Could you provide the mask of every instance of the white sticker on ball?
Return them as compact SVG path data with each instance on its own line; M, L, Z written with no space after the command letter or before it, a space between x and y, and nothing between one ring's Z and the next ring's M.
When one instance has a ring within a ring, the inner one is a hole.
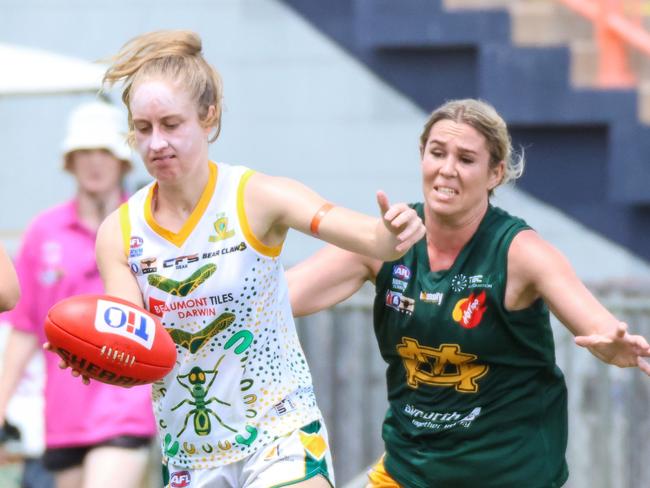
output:
M149 316L134 308L118 303L99 299L97 303L95 321L95 328L99 331L119 335L132 340L151 350L154 341L156 325L154 320Z

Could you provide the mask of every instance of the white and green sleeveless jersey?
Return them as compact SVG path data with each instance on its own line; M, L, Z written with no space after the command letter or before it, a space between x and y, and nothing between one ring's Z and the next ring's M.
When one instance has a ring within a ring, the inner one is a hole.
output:
M243 203L243 190L252 171L244 167L210 163L209 181L196 207L181 229L176 233L161 227L153 218L151 204L157 187L154 182L134 194L120 210L125 250L149 311L159 316L176 344L178 355L176 366L170 374L154 385L153 400L164 457L173 459L174 464L199 469L216 467L238 461L279 437L320 418L313 391L311 376L296 334L283 268L278 258L282 247L266 247L250 231Z

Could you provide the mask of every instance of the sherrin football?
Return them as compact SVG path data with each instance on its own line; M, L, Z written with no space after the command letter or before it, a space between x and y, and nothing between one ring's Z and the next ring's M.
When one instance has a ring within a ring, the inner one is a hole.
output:
M105 383L122 386L131 386L150 383L162 378L173 369L176 359L176 346L158 318L139 306L122 299L106 295L77 295L58 302L49 310L45 323L45 333L52 349L74 369L86 376Z

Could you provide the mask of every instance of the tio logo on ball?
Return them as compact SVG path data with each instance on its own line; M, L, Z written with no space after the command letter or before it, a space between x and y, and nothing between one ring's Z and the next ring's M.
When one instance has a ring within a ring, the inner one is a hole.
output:
M97 303L95 319L95 328L99 331L119 335L137 342L148 349L151 349L154 341L156 325L154 319L141 311L123 304L104 300L98 300Z

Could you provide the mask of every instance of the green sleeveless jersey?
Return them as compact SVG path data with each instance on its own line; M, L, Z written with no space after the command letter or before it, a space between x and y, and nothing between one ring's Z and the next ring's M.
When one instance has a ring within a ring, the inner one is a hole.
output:
M398 482L408 488L522 488L548 488L561 486L569 476L565 456L567 440L567 394L563 375L555 363L554 344L547 307L541 299L524 310L508 311L504 305L507 271L507 252L516 233L529 228L523 220L511 216L501 209L490 206L476 232L448 270L431 272L425 239L420 240L402 259L383 264L377 277L374 310L374 328L382 356L388 365L387 376L389 408L383 426L383 436L386 448L385 468ZM423 204L417 204L413 206L423 218Z

